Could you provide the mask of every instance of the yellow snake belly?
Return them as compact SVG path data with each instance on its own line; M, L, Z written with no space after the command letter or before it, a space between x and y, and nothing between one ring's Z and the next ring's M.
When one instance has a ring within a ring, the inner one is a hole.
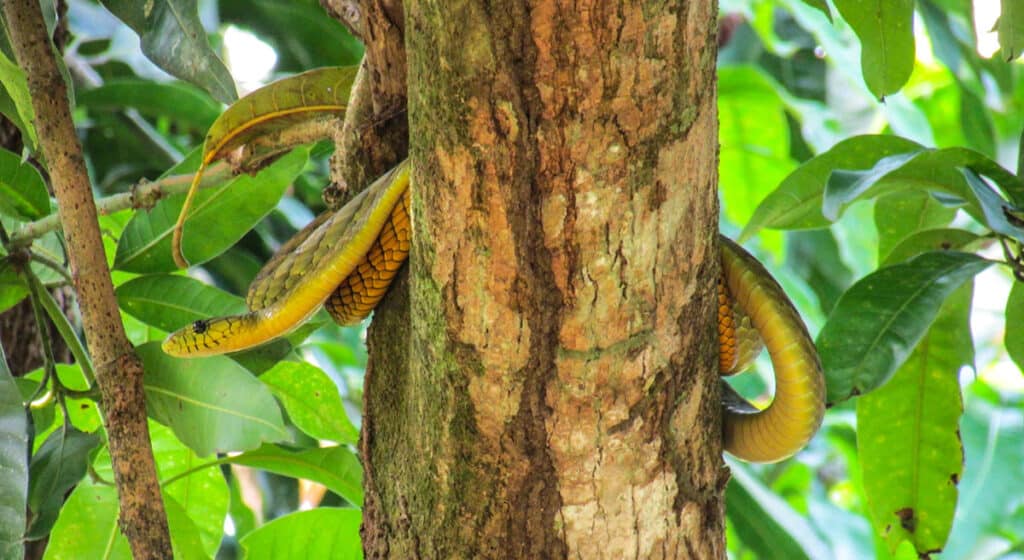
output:
M323 214L289 240L263 268L250 286L246 301L252 311L243 315L198 321L170 335L164 343L164 351L174 356L202 356L237 351L257 345L291 331L323 304L338 324L351 324L362 320L376 307L409 254L411 231L407 164L403 164L382 177L343 208ZM762 339L773 361L776 385L772 404L760 411L724 384L724 447L730 453L747 461L774 462L790 456L807 444L820 425L824 410L824 381L815 348L800 317L780 287L758 261L731 240L720 235L722 272L718 290L719 370L725 376L744 370L762 350Z

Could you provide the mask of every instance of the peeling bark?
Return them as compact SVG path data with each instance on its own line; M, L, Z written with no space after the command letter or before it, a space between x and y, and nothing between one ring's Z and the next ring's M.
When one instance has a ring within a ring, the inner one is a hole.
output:
M362 449L367 474L364 545L369 558L724 558L724 521L718 383L713 325L717 261L717 122L714 80L716 45L715 9L713 2L513 1L443 3L407 0L405 8L414 235L407 288L390 294L373 321ZM365 32L371 65L374 38L372 30Z

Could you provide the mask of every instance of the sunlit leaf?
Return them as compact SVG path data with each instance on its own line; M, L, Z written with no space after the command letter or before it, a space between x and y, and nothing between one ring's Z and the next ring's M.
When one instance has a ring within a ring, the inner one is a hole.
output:
M899 90L909 78L915 62L915 49L913 31L914 0L835 0L836 8L857 34L861 44L861 68L867 85L874 95L880 99Z
M979 239L978 235L965 230L946 228L940 228L920 231L905 238L889 252L881 262L883 266L899 263L925 252L945 250L952 250L956 251L963 250L970 244Z
M288 186L302 170L307 160L308 150L304 148L294 150L254 177L240 176L221 187L203 190L198 193L184 238L184 251L192 263L201 263L216 256L238 241L241 237L274 208ZM177 195L161 201L150 212L137 212L126 227L119 242L114 266L118 269L133 272L171 272L177 268L171 256L171 236L176 219L184 200L184 195Z
M257 448L264 442L290 441L291 437L284 426L280 410L270 391L244 368L225 356L191 359L177 359L164 354L158 342L141 345L137 350L145 366L146 374L144 383L149 413L153 418L170 427L178 438L203 458L215 452L240 451Z
M1019 0L1001 0L1002 10L996 25L1002 58L1009 62L1019 57L1024 50L1024 7Z
M358 432L347 418L337 386L321 369L302 362L282 362L260 376L260 380L267 385L282 404L294 424L305 433L315 438L353 444L358 441Z
M908 359L885 386L857 400L857 434L864 484L876 530L886 541L892 553L903 540L911 541L919 554L935 553L943 548L951 528L958 495L957 489L963 465L963 454L958 427L963 408L958 375L961 365L973 365L973 345L970 332L969 317L972 290L970 284L962 287L946 302L932 326Z
M883 385L904 362L931 324L943 301L963 283L992 263L972 254L956 252L931 252L922 254L907 262L883 268L857 282L840 299L818 337L817 344L825 371L828 403L838 403L852 396L869 392Z
M1024 282L1014 282L1008 297L1005 309L1005 332L1004 341L1007 352L1018 368L1022 375L1024 375Z
M879 234L878 256L880 261L884 260L894 248L905 239L919 231L944 227L951 222L956 213L956 209L944 206L926 191L908 191L879 197L874 208L874 221ZM932 249L943 248L937 246Z
M116 292L119 305L123 310L145 323L169 332L200 319L244 313L247 309L242 298L229 293L186 276L157 274L138 277L117 287Z
M363 558L359 534L359 529L362 520L360 511L355 509L317 508L312 510L292 513L279 518L251 532L240 541L247 560L274 560L282 558L312 558L338 560L359 560Z
M205 89L222 103L232 103L237 97L233 79L225 66L210 46L198 15L196 0L165 0L158 2L141 3L133 0L101 0L106 7L140 36L142 49L148 58L168 73Z
M0 258L0 313L12 307L20 302L29 294L29 290L22 277L6 260Z
M27 409L23 406L21 394L8 368L5 353L0 346L0 473L4 473L0 478L0 558L21 559L25 548L22 540L25 529L29 481L29 427Z
M354 453L344 446L317 448L294 452L288 451L274 445L266 445L259 449L231 457L231 463L259 468L283 475L318 482L355 505L362 506L363 501L362 478L362 468Z
M24 71L4 54L0 51L0 84L3 88L15 111L6 115L18 126L22 133L26 144L34 148L38 146L38 138L34 127L35 115L30 96L26 77Z
M34 220L50 214L50 199L44 182L38 170L28 162L22 162L20 156L0 147L0 213L19 219L28 220Z

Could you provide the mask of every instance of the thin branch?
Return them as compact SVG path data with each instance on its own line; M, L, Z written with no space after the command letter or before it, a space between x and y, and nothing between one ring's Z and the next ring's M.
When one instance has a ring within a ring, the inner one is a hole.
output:
M96 380L102 395L103 414L120 502L120 529L126 535L135 559L165 559L173 556L169 533L149 438L142 379L142 364L125 334L106 262L95 203L68 103L66 85L59 73L38 0L5 0L2 4L13 49L20 67L25 71L36 120L38 136L48 167L57 201L73 279L89 349L96 367Z
M194 176L193 173L169 176L152 182L144 182L137 184L128 192L120 193L96 201L96 210L99 215L107 215L128 209L150 209L160 200L169 196L186 192ZM25 224L13 232L10 237L10 247L15 248L27 246L34 240L59 228L61 223L59 214L52 214L39 220ZM220 184L232 176L232 172L227 164L220 162L209 167L200 183L199 188L206 188Z

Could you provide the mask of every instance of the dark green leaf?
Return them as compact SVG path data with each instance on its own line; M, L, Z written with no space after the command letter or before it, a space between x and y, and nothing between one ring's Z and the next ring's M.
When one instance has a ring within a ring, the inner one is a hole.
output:
M240 314L248 311L244 299L186 276L157 274L138 277L117 287L116 292L119 305L126 312L145 323L169 332L180 328L197 320L220 316Z
M969 323L972 289L968 283L948 299L932 326L905 363L884 387L857 400L857 435L864 485L876 530L887 542L891 554L903 540L911 541L919 554L931 553L942 549L950 532L957 501L957 488L963 465L963 453L958 427L963 408L959 382L959 371L962 365L973 365L973 346Z
M996 24L1001 50L1002 58L1008 62L1012 61L1021 55L1024 50L1024 7L1019 0L1002 0L1002 11Z
M208 91L218 100L226 104L233 102L237 97L233 79L227 69L211 48L198 16L196 0L164 0L159 2L141 3L134 0L101 0L106 7L140 36L143 51L148 58L168 73L198 86Z
M96 435L63 426L52 433L38 450L32 458L30 469L29 507L33 514L33 518L27 533L31 538L39 538L47 534L57 518L63 502L65 493L76 485L85 475L90 453L100 444L100 438Z
M311 510L292 513L272 521L250 533L240 541L247 560L272 560L284 558L314 558L326 560L361 560L363 556L359 533L361 514L358 509L318 508Z
M1005 309L1005 330L1004 341L1007 352L1022 374L1024 374L1024 283L1014 282L1009 294Z
M861 43L861 68L868 87L879 100L899 90L908 80L913 69L915 58L915 49L913 33L914 0L835 0L835 4L841 15L855 31Z
M730 461L729 466L732 475L726 491L727 514L744 546L748 547L760 558L812 559L833 557L832 553L806 520L802 517L783 499L768 488L751 473L745 465Z
M874 220L879 236L878 256L880 261L884 260L894 247L909 236L922 230L940 228L950 224L956 213L956 209L946 207L925 191L908 191L879 197L874 208Z
M842 260L839 247L831 230L821 230L796 231L787 236L786 265L804 280L809 288L817 295L820 308L826 314L831 311L838 299L853 281L854 274Z
M27 162L22 162L20 156L0 147L0 212L18 219L33 220L46 216L50 213L50 201L45 184L37 169Z
M883 266L899 263L925 252L949 250L960 251L978 239L978 235L965 230L941 228L920 231L905 238L897 245L892 250L882 261Z
M857 282L842 296L819 335L817 345L825 372L829 403L838 403L852 396L869 392L883 385L906 359L931 324L943 301L963 283L992 263L973 254L954 252L929 252L904 263L883 268Z
M308 157L308 150L300 147L259 173L256 177L241 176L218 188L198 191L184 232L183 249L190 262L196 264L206 261L221 253L236 242L275 207L287 187L302 170ZM184 195L176 195L160 202L149 212L138 212L127 225L119 242L114 267L118 269L133 272L170 272L177 269L171 256L171 236L174 224L184 201Z
M990 188L988 184L979 177L974 171L964 168L962 172L975 196L980 203L985 219L986 225L994 231L1013 238L1024 243L1024 210L1015 207Z
M149 413L153 418L170 427L178 438L203 458L215 452L240 451L257 448L264 442L290 441L291 437L284 426L279 407L268 389L243 367L223 356L192 359L177 359L163 354L159 343L147 343L137 349L146 369L145 388Z
M964 86L960 88L960 113L964 134L970 145L987 155L996 156L996 137L992 117L981 99L972 91Z
M362 468L356 456L345 446L318 448L295 452L288 451L273 445L265 445L259 449L241 454L230 458L232 463L263 469L279 474L299 479L305 479L320 483L355 505L362 506L363 501L362 478Z
M771 193L761 203L739 237L741 241L749 238L763 228L794 229L815 229L829 226L829 222L821 213L824 189L829 177L834 169L863 169L871 167L879 160L887 156L922 149L920 145L906 139L895 136L868 135L850 138L838 143L829 150L806 162L794 171Z
M153 116L166 116L191 128L204 133L216 119L222 110L220 104L211 99L206 93L188 84L169 82L163 83L146 80L121 79L109 81L98 87L78 92L77 106L95 110L111 110L118 111L129 107L137 109L143 114Z
M282 362L260 376L260 380L267 385L282 404L295 425L304 432L314 438L352 444L357 442L359 433L349 421L343 406L338 389L334 382L320 369L302 362Z
M8 367L4 351L0 345L0 473L4 473L0 478L0 557L7 559L20 559L23 555L24 546L22 539L26 524L26 510L29 481L29 427L27 409L23 406L21 395Z
M843 206L847 205L858 198L879 181L893 171L902 167L921 152L907 152L886 157L878 161L872 169L864 171L852 171L840 169L834 170L825 187L822 209L822 214L831 221L837 220Z

